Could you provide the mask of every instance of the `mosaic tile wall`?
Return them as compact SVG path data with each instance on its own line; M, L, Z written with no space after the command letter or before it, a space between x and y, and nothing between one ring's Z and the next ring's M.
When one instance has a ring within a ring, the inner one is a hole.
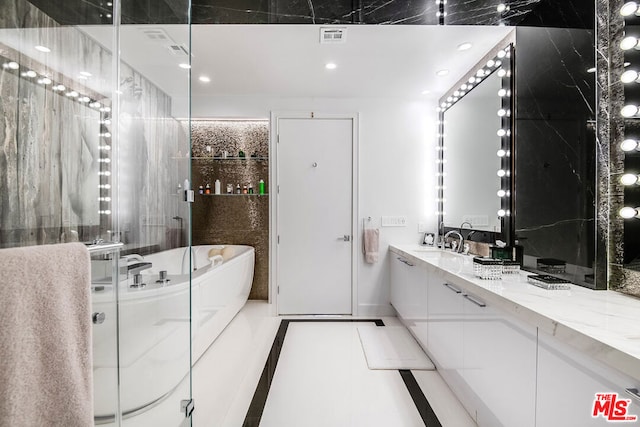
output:
M195 188L209 184L213 194L216 179L220 180L222 195L197 195L192 208L192 240L194 245L207 244L237 244L254 246L256 253L254 279L249 299L268 300L269 267L269 195L258 195L258 183L261 178L268 189L269 155L268 121L197 120L192 122L192 181ZM236 185L244 186L253 185L255 193L235 195ZM225 195L227 184L231 184L234 195ZM239 151L244 151L246 158L238 158ZM226 150L228 158L221 158Z

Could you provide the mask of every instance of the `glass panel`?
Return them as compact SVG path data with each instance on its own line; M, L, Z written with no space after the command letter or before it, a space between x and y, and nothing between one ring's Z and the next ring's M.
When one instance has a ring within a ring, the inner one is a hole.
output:
M0 5L0 125L0 139L4 143L0 155L0 247L9 247L51 244L78 241L99 243L113 239L111 178L114 173L111 146L111 102L114 82L112 70L115 63L108 47L101 45L78 27L89 23L98 24L104 38L110 41L114 35L109 8L83 4L77 8L51 1L1 0ZM118 421L119 407L118 392L117 287L118 248L91 253L92 281L94 403L96 423Z
M191 391L190 371L191 365L191 277L192 253L188 231L190 227L190 208L184 197L189 185L189 131L174 116L176 104L189 99L190 55L189 1L163 1L167 9L160 16L154 4L123 0L119 36L119 51L117 95L114 110L118 125L113 149L117 166L117 187L119 238L124 244L122 261L128 268L128 274L120 281L119 320L121 407L124 425L180 425L186 417L180 410L180 400L190 399ZM171 25L157 25L167 21L172 14Z

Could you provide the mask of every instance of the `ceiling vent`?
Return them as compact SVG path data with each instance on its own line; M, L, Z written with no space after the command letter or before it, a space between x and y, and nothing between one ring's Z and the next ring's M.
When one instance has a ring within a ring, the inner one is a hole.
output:
M346 42L346 28L326 27L322 27L320 30L320 44L337 44Z
M172 54L180 56L188 56L188 50L184 46L177 43L168 35L164 29L160 28L141 28L139 29L142 33L149 41L163 46L169 49Z

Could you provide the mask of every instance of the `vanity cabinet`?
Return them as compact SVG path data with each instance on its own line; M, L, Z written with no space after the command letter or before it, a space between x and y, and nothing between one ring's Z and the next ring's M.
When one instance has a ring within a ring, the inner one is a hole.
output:
M405 325L414 335L417 339L426 341L427 337L426 319L427 311L427 277L425 267L398 255L394 255L391 261L391 280L395 285L391 287L391 303L394 308Z
M640 389L640 384L635 380L579 352L552 336L540 331L538 339L538 372L537 376L538 386L536 415L537 425L541 427L548 426L579 427L621 424L632 426L640 426L640 422L610 422L603 415L592 417L596 393L617 393L617 399L631 399L627 415L636 415L640 421L640 400L624 392L629 388Z
M457 394L462 390L463 338L463 300L461 296L462 290L450 281L446 280L443 274L436 269L428 272L427 303L427 323L428 339L423 345L443 378Z
M466 387L467 401L467 408L471 414L476 416L476 421L479 426L535 426L536 368L536 328L521 322L477 296L466 291L462 293L464 319L463 324L462 378Z
M434 267L418 268L414 262L394 254L391 266L391 300L404 324L410 329L436 365L439 373L458 397L465 408L479 426L535 426L536 373L536 328L521 322L464 289L453 276Z

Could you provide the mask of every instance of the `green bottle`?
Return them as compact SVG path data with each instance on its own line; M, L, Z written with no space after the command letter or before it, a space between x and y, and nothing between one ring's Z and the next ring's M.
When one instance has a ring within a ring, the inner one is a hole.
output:
M265 184L263 180L261 179L259 182L259 194L263 195L264 193L265 195Z

